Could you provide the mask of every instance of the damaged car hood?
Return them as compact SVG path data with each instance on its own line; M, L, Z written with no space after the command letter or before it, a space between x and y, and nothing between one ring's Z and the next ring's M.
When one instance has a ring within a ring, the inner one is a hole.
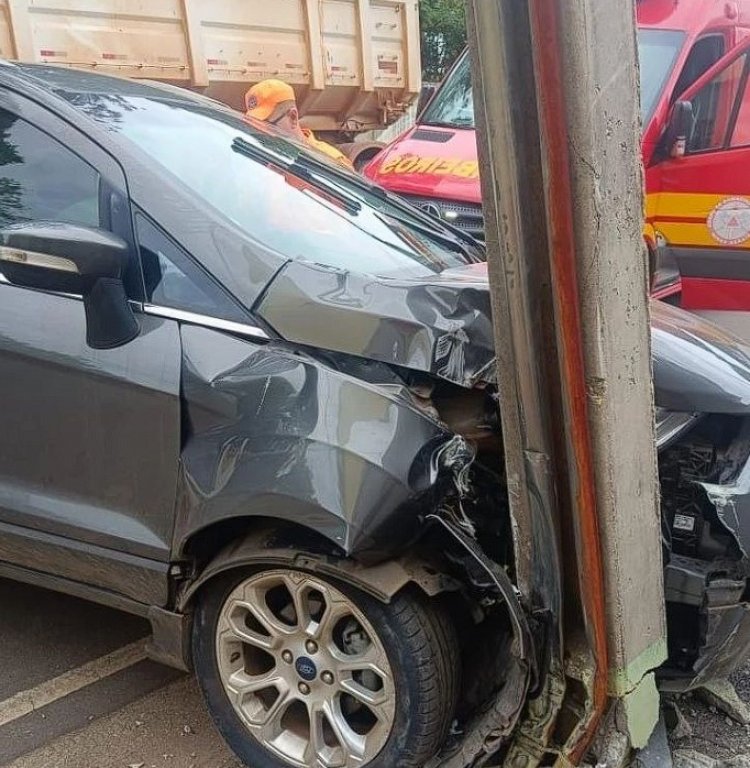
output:
M256 311L286 341L376 360L414 370L423 371L465 387L493 378L494 350L489 287L486 262L449 270L423 279L393 279L369 276L306 262L289 262L272 281ZM744 413L750 405L750 352L742 342L709 322L658 301L651 302L653 371L657 405L671 410L722 413Z
M257 310L259 316L287 341L379 361L429 373L462 386L470 387L483 378L493 378L494 349L489 289L485 263L480 263L419 279L398 279L382 278L304 262L289 262L271 284Z
M674 411L688 411L708 413L745 414L750 407L750 350L742 341L715 325L689 313L658 301L652 301L651 310L653 371L656 405Z

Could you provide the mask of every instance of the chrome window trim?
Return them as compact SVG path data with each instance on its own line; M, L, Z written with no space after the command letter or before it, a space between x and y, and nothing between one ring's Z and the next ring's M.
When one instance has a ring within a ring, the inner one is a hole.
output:
M184 310L145 303L145 304L131 300L130 303L134 311L178 321L233 333L247 337L266 340L270 338L262 329L254 326L204 315ZM82 301L82 297L76 295L57 292L47 292L54 295ZM9 280L0 272L0 284L10 284Z
M268 335L261 329L257 327L178 309L145 303L141 310L146 314L162 317L214 329L221 330L256 339L269 339Z

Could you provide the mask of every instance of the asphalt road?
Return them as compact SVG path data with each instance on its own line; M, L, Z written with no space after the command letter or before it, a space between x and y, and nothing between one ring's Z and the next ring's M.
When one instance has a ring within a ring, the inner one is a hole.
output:
M162 768L234 768L239 765L225 748L208 717L193 678L144 659L142 645L149 626L139 619L48 591L0 580L0 766L19 768Z
M4 768L242 768L223 744L207 714L193 678L144 659L142 643L148 631L147 623L130 616L40 589L0 580L0 765ZM678 705L688 724L679 737L670 740L676 750L692 749L723 759L750 754L750 728L735 724L694 697L679 698ZM750 704L750 664L735 679L740 696Z

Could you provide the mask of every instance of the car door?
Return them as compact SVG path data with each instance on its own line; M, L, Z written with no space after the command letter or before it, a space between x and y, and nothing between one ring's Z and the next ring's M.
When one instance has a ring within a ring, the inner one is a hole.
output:
M83 304L78 298L15 286L0 275L0 572L24 578L30 573L113 592L143 603L165 604L167 596L167 575L174 514L180 444L180 341L177 321L138 312L141 334L129 344L108 351L88 348ZM83 134L41 106L10 91L0 90L0 228L20 221L49 220L110 229L131 245L133 259L125 281L130 298L142 309L143 288L125 179L117 162Z
M668 148L664 146L661 157L649 170L648 220L656 230L664 261L676 263L682 282L681 305L688 309L750 310L750 91L747 86L750 69L750 40L746 40L715 65L680 97L679 102L688 102L692 108L692 130L685 139L684 156L668 156Z

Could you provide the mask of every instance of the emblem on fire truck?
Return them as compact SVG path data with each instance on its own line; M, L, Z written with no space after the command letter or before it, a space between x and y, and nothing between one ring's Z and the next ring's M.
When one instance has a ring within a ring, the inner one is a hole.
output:
M721 201L710 214L707 221L708 227L715 240L726 245L736 245L742 243L750 237L750 201L740 197L732 197Z

